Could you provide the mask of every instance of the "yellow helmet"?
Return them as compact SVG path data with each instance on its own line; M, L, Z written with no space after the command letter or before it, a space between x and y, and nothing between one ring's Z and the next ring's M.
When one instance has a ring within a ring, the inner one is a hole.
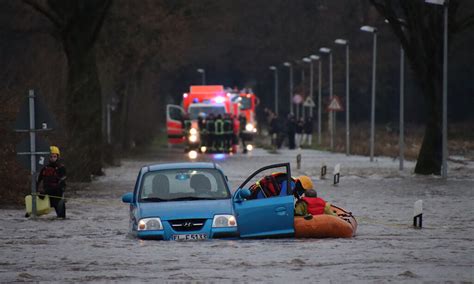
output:
M297 178L300 182L302 187L306 190L313 189L313 184L311 180L308 176L300 176Z
M50 153L53 154L58 154L56 155L60 156L60 151L58 147L56 146L50 146Z

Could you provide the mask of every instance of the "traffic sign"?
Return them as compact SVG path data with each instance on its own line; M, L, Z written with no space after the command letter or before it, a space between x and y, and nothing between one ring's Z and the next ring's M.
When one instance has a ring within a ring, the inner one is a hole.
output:
M328 110L331 111L342 111L344 110L342 106L342 104L339 98L340 97L334 96L333 97L330 102L328 106Z
M35 119L34 117L35 123L35 127L34 125L35 130L50 130L56 128L56 124L48 111L46 107L38 97L35 93L35 105L34 109ZM30 129L29 99L27 97L26 100L21 107L13 128L17 131L29 131Z
M293 97L293 103L297 104L301 104L303 101L303 97L301 95L297 94L296 93Z
M24 139L17 145L16 149L17 155L17 159L22 166L30 170L31 170L31 162L30 141L30 137ZM39 169L46 163L50 153L50 150L47 142L41 138L37 136L35 140L35 150L34 154L36 155L36 165Z
M303 104L304 107L310 107L312 108L316 106L313 100L309 95L305 100Z

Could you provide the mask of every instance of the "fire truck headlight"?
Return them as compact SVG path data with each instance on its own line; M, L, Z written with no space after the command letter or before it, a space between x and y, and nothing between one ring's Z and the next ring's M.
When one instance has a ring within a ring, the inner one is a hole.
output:
M197 129L195 128L191 128L190 130L190 134L193 135L197 135Z
M197 136L195 135L190 135L189 137L189 141L193 143L197 141Z
M254 127L251 123L247 123L245 127L246 131L253 131Z
M196 153L198 152L193 150L188 153L188 157L193 160L196 159L198 154Z

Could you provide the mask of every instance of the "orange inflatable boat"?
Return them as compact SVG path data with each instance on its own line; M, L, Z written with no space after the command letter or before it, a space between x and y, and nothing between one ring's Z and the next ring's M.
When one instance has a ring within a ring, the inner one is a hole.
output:
M315 215L312 219L308 220L301 216L295 216L294 220L295 238L350 238L355 236L357 228L357 222L352 213L331 204L331 210L337 214L337 216L328 215L324 214L320 215Z

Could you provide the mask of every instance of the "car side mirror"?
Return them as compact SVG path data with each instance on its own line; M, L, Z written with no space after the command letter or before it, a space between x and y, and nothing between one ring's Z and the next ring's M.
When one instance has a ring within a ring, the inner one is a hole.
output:
M133 193L131 192L129 192L125 194L122 197L122 202L125 203L131 203L133 198Z
M252 194L250 190L246 188L239 190L239 197L242 199L248 199Z

